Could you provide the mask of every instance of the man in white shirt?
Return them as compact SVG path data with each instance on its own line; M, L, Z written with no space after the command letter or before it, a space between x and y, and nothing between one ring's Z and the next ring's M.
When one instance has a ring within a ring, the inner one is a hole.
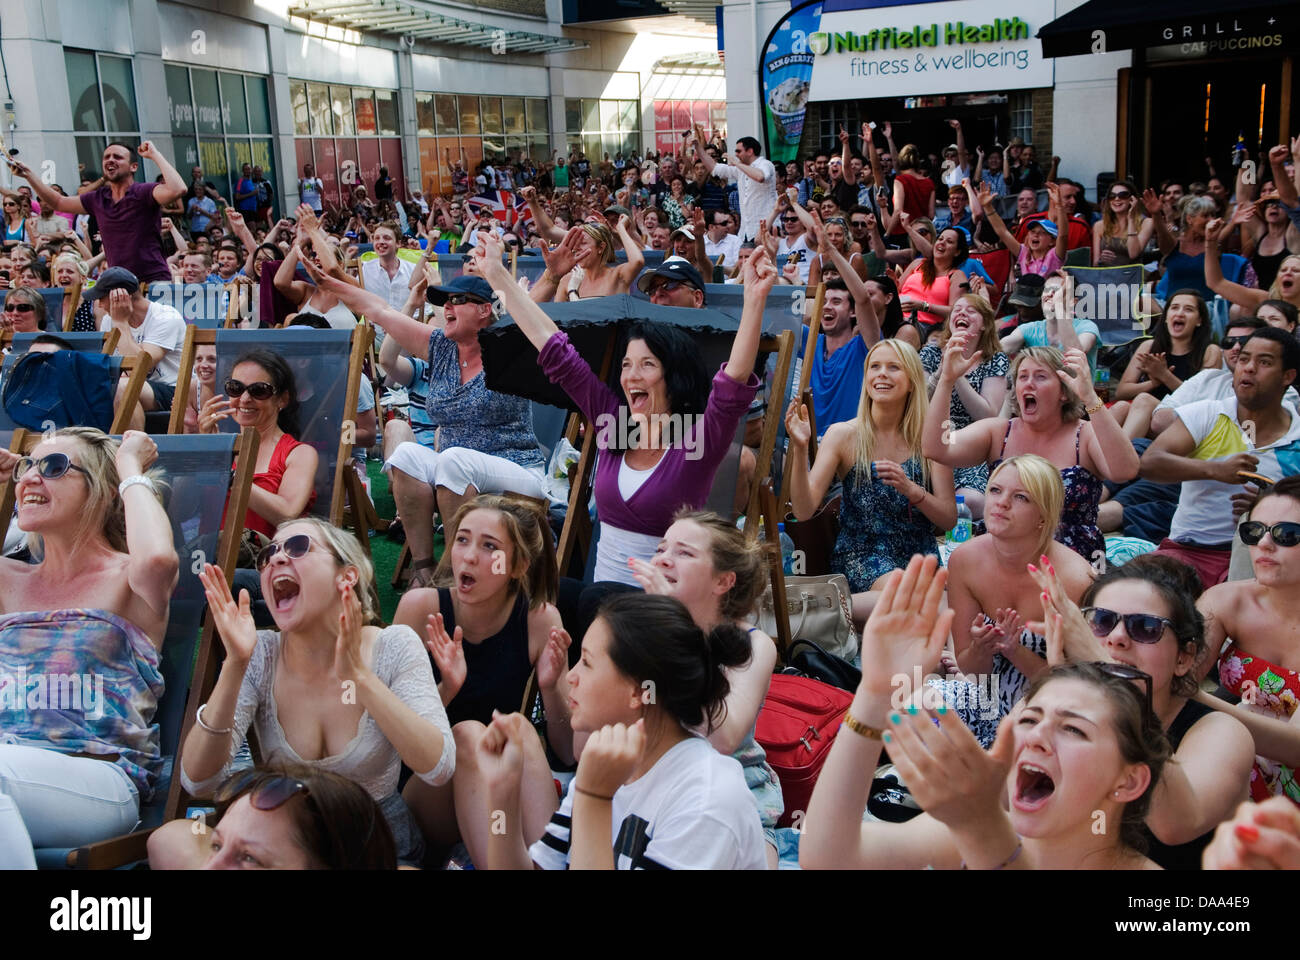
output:
M121 332L115 353L124 357L137 357L152 364L152 370L140 396L141 407L146 411L169 411L172 406L187 326L182 315L173 307L145 299L135 274L122 267L110 267L103 272L93 287L83 295L88 300L95 301L107 298L107 309L99 328L105 332L115 328Z
M784 234L778 242L777 253L778 258L799 251L798 265L800 283L807 284L810 265L807 233L804 224L791 208L786 205L780 215L780 221Z
M362 279L366 289L384 298L392 309L401 310L409 295L409 282L415 264L397 257L399 226L391 221L385 221L373 229L371 236L373 247L378 259L365 262L362 266Z
M768 159L761 157L761 144L755 138L747 136L738 139L736 145L736 160L730 164L716 162L711 155L702 149L703 134L697 125L695 138L691 142L697 157L704 165L708 175L717 177L726 182L737 182L741 219L739 235L742 240L752 240L757 237L760 220L770 216L777 200L777 180L774 166Z
M705 236L705 252L710 261L715 262L719 256L723 257L723 267L729 269L735 266L741 247L741 238L729 232L730 214L724 211L715 211L708 212L709 222Z

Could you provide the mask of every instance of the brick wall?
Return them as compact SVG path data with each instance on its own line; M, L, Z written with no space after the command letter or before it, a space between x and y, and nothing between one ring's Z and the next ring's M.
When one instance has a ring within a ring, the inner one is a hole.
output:
M1039 88L1031 91L1032 117L1032 142L1035 148L1039 164L1046 171L1050 165L1052 152L1053 106L1053 88Z

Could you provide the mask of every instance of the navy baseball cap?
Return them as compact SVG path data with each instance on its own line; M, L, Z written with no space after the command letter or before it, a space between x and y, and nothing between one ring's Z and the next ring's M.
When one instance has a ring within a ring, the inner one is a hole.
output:
M426 293L426 297L429 303L440 306L444 304L448 297L455 294L461 294L470 296L485 303L493 303L493 290L489 283L481 277L472 275L462 275L455 278L445 285L429 287Z
M109 267L102 272L91 288L83 294L85 300L97 300L107 296L111 292L116 289L124 289L129 293L133 294L139 290L141 284L135 274L123 267Z
M642 272L637 281L638 288L642 293L647 293L651 280L656 277L663 277L670 280L687 283L705 294L704 282L699 272L689 261L680 257L668 257L660 265Z

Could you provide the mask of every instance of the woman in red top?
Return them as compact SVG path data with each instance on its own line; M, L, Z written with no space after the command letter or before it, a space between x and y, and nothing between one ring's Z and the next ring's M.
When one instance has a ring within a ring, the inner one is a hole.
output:
M895 162L899 172L894 181L893 196L894 214L889 223L888 235L901 238L905 232L899 215L904 212L914 219L924 217L933 220L935 213L935 186L930 179L917 173L921 155L914 144L907 144L899 152Z
M256 467L244 526L271 537L277 525L305 514L315 500L314 484L318 461L317 453L312 447L296 439L298 402L292 371L284 359L269 350L253 349L240 356L224 386L225 394L217 393L202 404L199 417L199 433L217 433L219 421L230 416L240 428L251 427L257 431L259 439Z

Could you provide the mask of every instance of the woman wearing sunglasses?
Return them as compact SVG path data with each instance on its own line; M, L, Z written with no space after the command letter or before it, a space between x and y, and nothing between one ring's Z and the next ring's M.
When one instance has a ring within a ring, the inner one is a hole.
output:
M1256 759L1250 778L1250 794L1257 802L1282 794L1300 806L1300 709L1300 644L1294 624L1300 623L1300 477L1290 475L1262 492L1236 533L1249 548L1255 579L1231 581L1209 588L1197 603L1206 620L1210 651L1218 651L1218 676L1221 686L1241 701L1236 706L1215 696L1199 695L1206 703L1241 720L1254 736ZM1199 666L1202 675L1209 671L1209 659Z
M806 869L1156 869L1140 851L1140 828L1168 756L1168 746L1152 707L1149 676L1118 664L1076 664L1045 671L1029 686L1013 714L1003 720L991 750L986 752L948 704L924 690L917 693L898 686L897 677L937 669L954 611L941 609L946 572L937 569L937 559L915 557L905 571L893 573L863 633L862 679L813 792L801 844L800 865ZM884 748L924 813L904 823L863 822L863 810Z
M204 820L178 820L153 833L148 842L150 869L396 870L397 856L393 835L378 805L360 785L346 777L299 762L236 772L213 796L218 810L215 827Z
M1154 230L1154 220L1142 215L1142 208L1135 185L1128 180L1116 180L1110 187L1102 212L1102 217L1093 227L1092 261L1095 266L1115 266L1136 263L1149 242ZM1152 204L1159 205L1159 199L1153 192L1149 194Z
M1044 593L1045 622L1030 625L1047 636L1049 663L1107 661L1136 668L1151 676L1153 707L1175 753L1153 796L1144 829L1148 840L1147 855L1166 869L1199 870L1202 853L1217 827L1246 798L1255 748L1249 731L1240 721L1208 706L1199 690L1197 666L1206 651L1206 624L1194 602L1201 583L1192 568L1170 557L1147 553L1106 571L1086 590L1080 610L1065 594L1050 564L1033 573Z
M46 310L44 299L38 291L24 287L18 287L8 291L4 300L3 313L0 317L0 331L9 332L38 332L45 328Z
M35 868L33 847L78 846L129 832L138 822L140 801L149 799L162 768L154 713L164 690L159 660L179 566L170 524L148 472L158 453L147 434L128 431L119 442L96 430L74 426L41 441L27 458L0 453L0 465L14 476L17 523L26 531L36 564L0 558L0 868ZM25 709L36 685L47 686L49 709ZM21 704L14 704L14 677L26 676L29 692ZM67 677L80 678L75 691L65 686Z
M181 780L191 795L207 796L228 772L252 725L265 762L301 762L348 777L363 786L382 808L404 861L418 862L422 854L422 839L397 788L402 763L433 787L452 778L456 750L426 651L414 631L403 625L380 628L372 564L354 537L322 521L302 518L281 525L257 559L262 594L269 599L277 631L256 631L247 590L235 601L218 568L207 564L200 576L226 655L217 683L183 744Z
M282 357L268 350L249 350L239 358L222 386L223 392L215 394L201 404L198 420L198 433L217 434L221 420L232 419L239 429L250 427L257 432L259 440L256 468L243 527L270 538L278 524L301 516L309 510L317 495L314 488L318 459L315 449L295 438L299 428L297 417L299 402L292 370Z

